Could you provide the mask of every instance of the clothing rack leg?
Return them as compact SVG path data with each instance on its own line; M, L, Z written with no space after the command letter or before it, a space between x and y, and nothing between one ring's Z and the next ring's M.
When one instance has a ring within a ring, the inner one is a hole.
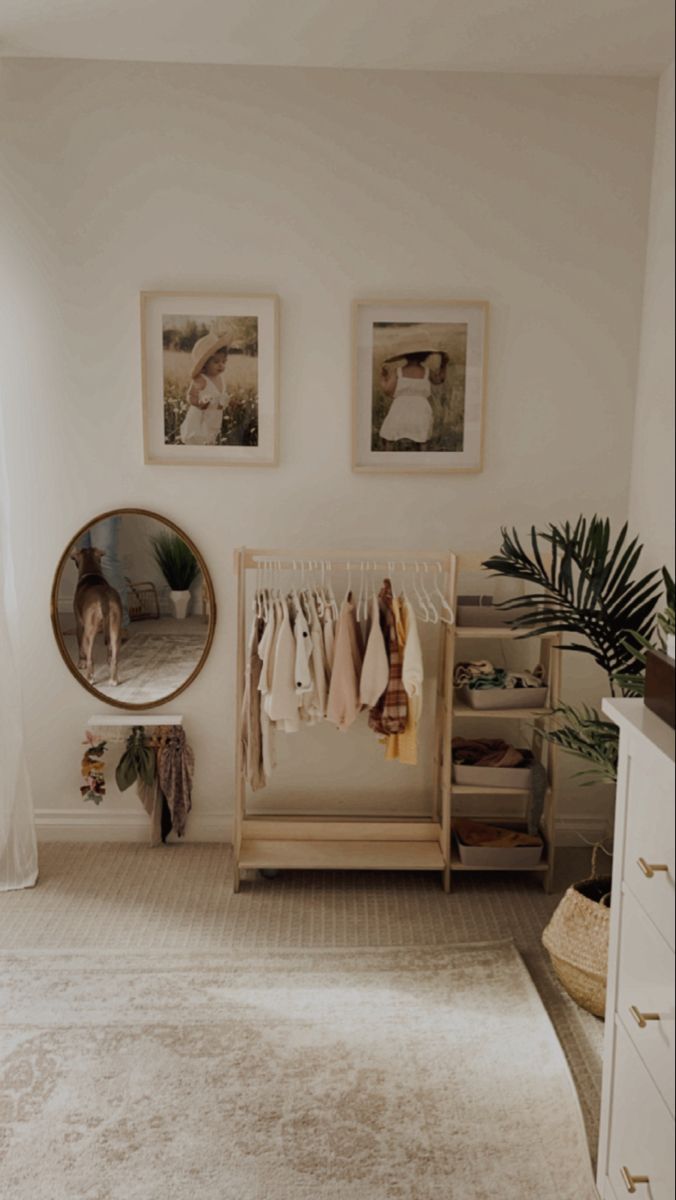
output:
M245 682L246 602L245 549L235 550L235 570L237 606L237 632L236 685L234 691L236 708L235 721L236 738L235 755L234 822L233 853L233 889L236 894L240 890L240 873L239 864L242 836L242 823L245 815L246 793L242 747L242 706Z
M444 892L449 893L451 889L452 761L453 681L455 654L455 622L451 625L444 624L444 644L443 677L440 702L442 716L441 779L442 810L441 814L442 836L442 850L446 863L443 880ZM457 556L450 552L448 559L448 588L447 599L455 616L457 608Z
M546 754L547 773L549 785L545 810L545 834L548 844L548 868L542 879L543 888L548 895L554 890L554 881L556 842L556 824L558 793L558 778L559 772L558 749L553 743L548 743ZM555 709L560 702L561 674L562 635L558 634L556 638L551 640L548 645L547 676L550 682L550 706Z

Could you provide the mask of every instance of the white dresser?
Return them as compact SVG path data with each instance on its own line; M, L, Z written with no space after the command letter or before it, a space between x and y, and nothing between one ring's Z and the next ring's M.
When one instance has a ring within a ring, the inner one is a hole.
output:
M675 890L674 830L674 733L639 700L606 700L603 712L620 726L620 753L615 822L608 988L605 1031L603 1087L597 1185L603 1200L621 1200L632 1193L640 1200L675 1200L674 1164L674 912Z

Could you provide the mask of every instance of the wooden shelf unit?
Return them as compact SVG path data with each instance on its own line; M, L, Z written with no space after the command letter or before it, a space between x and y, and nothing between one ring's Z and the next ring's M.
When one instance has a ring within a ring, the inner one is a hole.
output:
M451 740L457 733L455 721L529 721L536 727L533 741L537 741L537 729L546 725L560 700L561 674L561 634L548 634L528 641L539 645L539 660L543 665L549 688L548 704L545 708L475 709L454 698L451 707ZM541 874L544 891L551 892L553 885L555 850L556 815L558 793L558 750L552 743L546 743L544 762L547 770L548 782L540 831L545 843L542 861L534 867L510 869ZM524 640L523 631L500 626L491 627L453 626L450 641L453 664L460 659L456 643ZM451 771L450 792L451 812L455 812L455 799L482 795L493 798L493 810L501 798L524 796L526 803L530 795L529 789L454 784ZM471 866L460 862L457 848L454 843L451 848L451 871L494 871L500 868ZM519 818L481 815L472 812L472 819L489 819L491 824L515 825ZM462 571L477 569L477 559L460 556L456 564L456 581Z

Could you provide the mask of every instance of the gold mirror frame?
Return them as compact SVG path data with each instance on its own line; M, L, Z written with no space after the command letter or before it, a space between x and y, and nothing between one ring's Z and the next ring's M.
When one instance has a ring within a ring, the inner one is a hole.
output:
M51 623L59 651L69 671L81 686L101 702L126 711L141 711L155 708L172 700L181 693L192 683L202 670L213 642L216 620L216 603L212 580L203 557L189 536L176 524L168 518L154 511L132 507L126 507L106 511L93 517L77 531L67 545L60 558L54 577L51 591L50 608ZM58 618L58 597L61 580L71 547L95 524L109 517L125 515L149 517L159 522L180 537L193 553L198 563L208 598L209 608L209 622L205 644L199 662L184 683L173 691L162 697L149 703L137 704L118 700L103 694L84 677L66 649Z

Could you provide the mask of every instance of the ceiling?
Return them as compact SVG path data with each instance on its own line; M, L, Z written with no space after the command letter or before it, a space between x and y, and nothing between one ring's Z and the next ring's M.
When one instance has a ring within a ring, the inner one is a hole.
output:
M673 59L674 0L2 0L0 7L0 56L73 58L279 66L418 69L464 71L656 75Z

